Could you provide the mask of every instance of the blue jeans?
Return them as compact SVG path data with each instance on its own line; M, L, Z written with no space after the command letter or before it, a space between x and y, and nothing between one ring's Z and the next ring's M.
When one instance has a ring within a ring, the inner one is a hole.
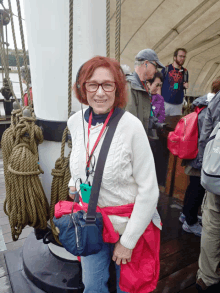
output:
M109 277L109 267L113 253L114 248L115 244L108 243L104 243L102 250L96 254L84 257L81 257L82 273L83 282L85 287L83 293L109 293L108 285L107 284ZM117 293L127 293L119 289L120 270L120 266L115 264L116 270L116 275Z

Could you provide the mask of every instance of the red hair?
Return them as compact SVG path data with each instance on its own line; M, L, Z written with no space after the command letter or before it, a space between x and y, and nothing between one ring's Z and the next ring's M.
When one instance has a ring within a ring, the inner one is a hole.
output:
M122 108L126 106L127 102L127 92L126 79L124 74L120 66L120 63L114 59L106 57L100 56L96 56L91 59L84 64L81 68L78 74L77 80L73 87L76 97L81 104L89 105L87 99L87 93L85 87L85 82L92 77L95 70L100 67L104 67L109 69L113 76L116 84L116 88L115 97L114 107Z

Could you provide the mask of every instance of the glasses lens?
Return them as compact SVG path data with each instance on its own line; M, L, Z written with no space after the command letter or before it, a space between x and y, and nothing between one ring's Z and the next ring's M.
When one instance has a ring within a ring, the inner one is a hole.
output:
M98 91L97 90L98 88L98 84L96 83L86 83L85 86L87 91L92 92Z
M114 91L115 87L115 83L113 82L109 82L107 83L103 83L102 86L104 90L104 91L109 92L110 92Z

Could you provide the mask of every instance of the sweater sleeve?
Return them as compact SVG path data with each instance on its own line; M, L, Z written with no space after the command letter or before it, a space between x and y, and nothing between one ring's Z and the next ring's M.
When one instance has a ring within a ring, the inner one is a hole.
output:
M135 130L132 140L132 152L133 176L138 186L138 193L136 197L134 207L130 218L128 222L125 230L120 240L121 244L127 248L132 249L134 248L141 235L142 235L149 224L156 209L157 204L159 195L159 190L157 181L154 161L152 153L147 136L143 127L140 121L138 121L138 124Z
M74 120L76 120L76 116L73 116L77 114L75 114L73 115L68 119L67 124L69 130L71 135L72 140L72 144L73 146L74 137L75 135L76 125L74 125ZM68 187L72 186L76 186L75 185L76 178L73 178L71 173L71 177L70 180L68 184ZM70 158L69 162L71 166L71 159ZM73 148L72 146L72 151L74 151ZM70 165L70 169L71 171L71 167ZM71 158L71 156L69 157Z
M206 114L202 128L201 133L199 138L198 149L198 155L200 166L202 166L203 156L206 144L211 133L213 129L213 122L212 120L210 108L208 106Z

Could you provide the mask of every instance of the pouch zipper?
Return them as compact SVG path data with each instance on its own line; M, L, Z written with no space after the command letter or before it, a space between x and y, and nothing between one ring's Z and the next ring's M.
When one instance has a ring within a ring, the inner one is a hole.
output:
M77 249L79 249L80 248L79 243L78 233L78 229L75 219L74 220L74 216L72 213L72 219L75 226L76 241Z

